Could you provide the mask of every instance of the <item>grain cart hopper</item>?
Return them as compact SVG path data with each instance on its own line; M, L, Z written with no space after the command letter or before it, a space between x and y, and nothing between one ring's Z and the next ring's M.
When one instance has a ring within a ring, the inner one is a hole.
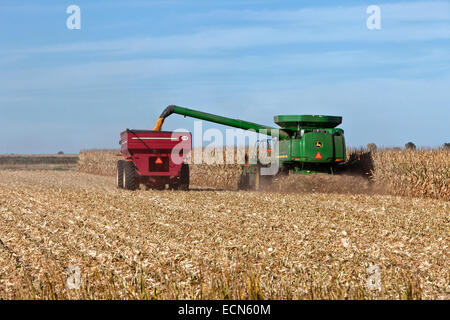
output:
M190 155L192 144L191 133L185 132L156 131L144 130L133 130L127 129L121 133L121 155L126 159L117 161L117 187L132 190L138 189L140 184L145 184L148 188L163 189L168 185L173 189L181 189L185 190L189 188L189 167L185 160Z
M280 128L272 127L236 119L229 118L172 105L170 105L161 114L153 130L157 131L161 130L164 119L173 113L204 120L228 126L263 133L269 136L278 136L275 142L279 151L276 160L279 168L277 174L287 174L336 173L345 168L346 154L346 148L343 129L337 127L342 121L342 117L338 116L310 115L280 115L274 116L274 121ZM239 188L258 188L261 175L261 169L262 165L258 159L251 159L243 166L242 174L239 184Z

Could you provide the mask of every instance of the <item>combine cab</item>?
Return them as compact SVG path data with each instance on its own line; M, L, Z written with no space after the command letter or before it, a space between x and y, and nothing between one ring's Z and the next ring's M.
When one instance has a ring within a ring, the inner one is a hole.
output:
M143 184L149 188L160 189L165 189L166 185L173 189L187 190L189 187L189 167L185 160L190 154L192 146L192 138L191 133L185 132L134 130L127 129L121 133L121 155L126 159L117 161L117 187L132 190L138 189L139 185Z

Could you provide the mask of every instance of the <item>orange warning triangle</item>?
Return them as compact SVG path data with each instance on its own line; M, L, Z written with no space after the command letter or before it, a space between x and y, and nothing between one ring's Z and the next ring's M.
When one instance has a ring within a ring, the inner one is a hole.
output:
M316 156L314 157L317 159L322 159L322 155L319 153L321 152L317 152Z
M158 157L155 162L157 164L162 164L162 162L161 158Z

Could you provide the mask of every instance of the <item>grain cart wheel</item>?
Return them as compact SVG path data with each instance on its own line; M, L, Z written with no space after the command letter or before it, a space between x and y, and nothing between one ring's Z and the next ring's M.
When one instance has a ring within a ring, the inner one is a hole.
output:
M183 163L181 168L180 171L180 178L178 188L180 190L188 190L189 188L190 178L189 165L184 163Z
M124 180L123 178L124 184L124 188L130 190L136 190L138 187L138 182L137 180L138 176L134 163L130 161L125 161L124 164L124 171L123 169L124 175Z
M125 161L123 160L119 160L118 159L117 164L116 184L118 188L124 188L124 165Z

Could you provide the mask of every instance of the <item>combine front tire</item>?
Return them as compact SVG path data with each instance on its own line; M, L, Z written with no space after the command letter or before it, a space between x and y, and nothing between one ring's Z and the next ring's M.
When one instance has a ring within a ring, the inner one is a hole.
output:
M242 168L242 172L240 178L238 182L238 190L248 190L249 188L249 174L245 168Z
M124 185L124 188L128 190L136 190L138 187L138 175L136 171L135 165L130 161L124 161L123 169L124 177L123 181Z
M259 190L260 182L260 165L258 164L251 167L250 166L247 173L248 175L248 189L251 190Z

